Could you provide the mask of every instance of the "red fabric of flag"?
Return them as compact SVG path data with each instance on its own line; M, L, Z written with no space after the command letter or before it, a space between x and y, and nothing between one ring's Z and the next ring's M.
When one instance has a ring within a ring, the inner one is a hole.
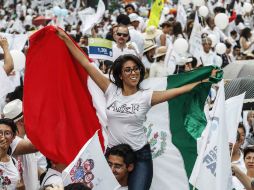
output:
M66 45L57 35L53 26L48 26L38 31L30 37L30 46L27 55L26 67L24 85L24 116L25 126L28 137L38 150L48 158L58 163L69 164L75 157L84 144L92 137L97 130L101 128L99 121L96 115L96 111L92 104L92 100L87 85L87 73L82 67L71 55Z

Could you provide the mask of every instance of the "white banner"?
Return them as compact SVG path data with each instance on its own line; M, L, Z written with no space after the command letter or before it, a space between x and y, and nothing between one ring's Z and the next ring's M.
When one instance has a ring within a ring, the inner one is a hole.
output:
M187 21L187 15L185 10L182 4L180 2L178 5L176 20L180 22L183 29L185 28Z
M85 183L86 185L94 190L114 190L120 187L120 186L113 174L103 154L99 140L97 131L94 136L85 144L71 164L62 172L62 176L64 185L65 186L72 183L79 183L77 182Z
M201 26L198 19L197 12L195 18L195 19L193 27L190 38L189 43L189 51L192 55L198 59L199 58L201 54L200 53L203 47L202 46L201 34L202 34L201 30Z
M198 156L189 181L193 186L199 190L231 190L232 188L231 179L232 181L231 168L231 162L229 148L228 137L227 130L225 122L225 102L224 81L222 80L219 85L219 89L216 100L211 113L211 118L207 125L208 129L204 131L207 134L204 138L200 153Z
M231 98L230 98L227 100L225 105L226 110L225 114L227 130L228 130L228 142L233 143L233 144L236 142L237 130L241 116L241 112L242 110L245 93L242 94Z

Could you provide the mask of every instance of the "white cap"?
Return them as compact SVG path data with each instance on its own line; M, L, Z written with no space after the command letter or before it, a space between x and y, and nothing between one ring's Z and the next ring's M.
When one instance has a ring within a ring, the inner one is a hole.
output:
M12 101L5 105L5 107L3 109L4 118L12 119L15 123L16 122L22 118L23 116L22 101L18 99L16 99Z
M136 13L132 13L128 15L130 19L131 22L135 21L139 21L139 17Z

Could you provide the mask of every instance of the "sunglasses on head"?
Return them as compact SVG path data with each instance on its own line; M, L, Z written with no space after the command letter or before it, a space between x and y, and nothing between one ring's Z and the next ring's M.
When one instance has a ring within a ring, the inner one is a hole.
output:
M118 32L117 33L116 32L117 36L121 37L119 36L127 37L130 35L126 33L122 33Z

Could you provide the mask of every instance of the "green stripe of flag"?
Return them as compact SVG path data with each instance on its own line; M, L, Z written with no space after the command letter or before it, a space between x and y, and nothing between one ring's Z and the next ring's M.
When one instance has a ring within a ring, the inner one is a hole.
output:
M172 134L172 140L173 144L177 147L182 155L184 162L186 172L189 179L190 176L197 157L197 146L196 139L201 136L202 132L206 126L207 122L204 112L204 106L211 87L212 82L206 82L198 85L191 91L168 101L170 117L170 130ZM168 76L167 89L179 87L183 85L202 80L209 78L211 72L214 67L210 66L208 67L204 67L188 72L175 75ZM213 78L213 82L221 81L222 75L222 71L217 73L217 78Z

